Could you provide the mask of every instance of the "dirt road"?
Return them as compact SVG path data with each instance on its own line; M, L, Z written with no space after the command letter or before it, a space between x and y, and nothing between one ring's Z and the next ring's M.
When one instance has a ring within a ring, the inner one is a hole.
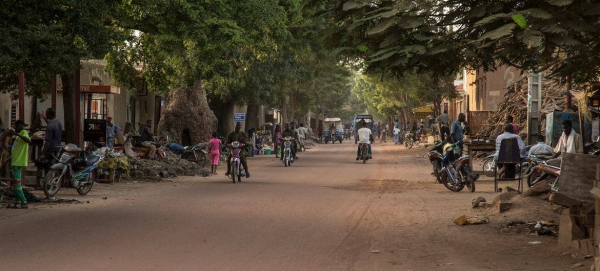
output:
M588 270L592 260L585 261L568 250L556 248L556 238L504 233L491 225L457 226L452 223L458 215L471 213L471 199L475 196L493 197L491 182L478 183L477 192L452 193L433 181L424 148L405 150L390 143L374 145L374 160L364 164L354 161L356 145L346 142L340 145L322 145L300 154L300 160L287 169L273 156L254 157L250 161L252 177L234 185L222 175L205 178L179 178L172 182L99 185L86 197L79 197L74 190L59 191L59 197L80 199L83 204L35 205L29 210L0 209L0 270L338 270L570 270L573 264L582 262L581 270ZM537 246L529 243L535 241L542 241Z

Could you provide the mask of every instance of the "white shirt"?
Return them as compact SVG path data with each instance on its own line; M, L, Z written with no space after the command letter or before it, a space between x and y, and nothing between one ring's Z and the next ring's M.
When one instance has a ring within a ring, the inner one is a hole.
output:
M496 139L496 158L498 155L501 143L503 139L513 138L517 138L518 140L519 151L522 151L525 147L525 145L521 137L515 134L507 132L503 132L505 133L499 135Z
M394 136L395 135L398 135L400 131L400 129L395 127L393 131Z
M543 142L538 142L536 145L532 146L530 150L529 151L529 155L547 155L549 156L553 155L554 151L552 147L548 145Z
M306 128L304 127L300 127L299 129L298 127L299 138L304 139L307 132Z
M583 149L581 135L577 134L573 129L568 137L564 132L563 132L554 150L556 153L560 152L561 154L564 153L583 153Z
M370 135L372 134L370 129L368 128L362 128L357 131L359 138L359 142L361 143L365 143L369 144L370 142Z

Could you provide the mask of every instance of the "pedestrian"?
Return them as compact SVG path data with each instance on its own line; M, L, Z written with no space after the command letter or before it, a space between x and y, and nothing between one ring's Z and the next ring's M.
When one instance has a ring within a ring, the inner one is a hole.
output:
M28 208L27 201L22 190L21 182L22 180L22 170L28 166L28 148L31 141L28 132L24 129L25 123L21 120L17 120L15 123L15 130L11 132L11 136L15 136L11 153L12 176L12 180L11 182L15 196L15 205L10 207L17 208L26 209Z
M52 108L48 108L45 113L41 112L38 114L40 118L44 119L47 124L45 136L44 143L42 150L42 156L48 161L49 161L48 165L53 164L54 157L58 156L58 152L59 152L62 146L62 140L61 138L63 130L63 126L61 121L56 118L56 111Z
M209 142L210 147L211 165L211 174L213 175L217 175L217 167L219 163L220 153L220 147L221 141L218 137L218 133L216 131L212 133L212 137L213 137Z
M436 122L437 122L440 133L440 137L441 141L447 141L446 137L450 135L450 126L451 120L448 114L447 115L447 110L444 110L443 113L436 118Z
M394 139L394 143L395 145L399 144L399 135L400 131L399 127L397 127L395 126L393 130Z
M281 141L282 137L281 128L280 124L277 124L275 129L274 144L274 149L276 156L278 159L281 152ZM320 127L322 128L323 127L319 126Z
M107 147L109 148L113 148L114 146L114 140L116 136L116 133L119 132L123 131L123 129L117 125L112 122L113 118L109 116L107 118L107 126L106 130L107 136L106 134L107 140Z
M457 142L462 154L463 144L463 130L461 124L465 122L466 120L466 116L464 113L460 113L457 120L453 122L453 123L450 130L450 136L453 137L453 142Z

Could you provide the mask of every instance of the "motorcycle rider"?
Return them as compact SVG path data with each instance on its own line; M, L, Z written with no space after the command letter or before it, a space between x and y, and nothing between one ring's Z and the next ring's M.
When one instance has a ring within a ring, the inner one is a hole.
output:
M228 135L226 143L228 146L236 141L242 143L246 143L247 136L245 132L241 131L241 122L237 122L235 126L235 130ZM246 148L242 148L239 155L241 163L246 172L245 177L249 179L250 175L249 170L247 164L247 160L246 158L248 154ZM231 151L227 158L227 171L226 176L230 176L231 166Z
M284 131L282 133L282 138L289 137L287 136L294 138L294 133L290 128L290 124L288 123L286 123L284 127L285 127ZM293 143L291 147L292 155L294 158L294 160L297 160L298 158L296 155L296 146L295 142ZM281 160L283 160L283 154L280 159Z
M362 122L362 128L360 128L357 132L359 140L358 142L363 144L367 144L367 148L369 157L369 159L372 159L371 143L373 136L373 135L370 129L365 126L367 126L366 122ZM357 161L361 159L360 154L360 143L359 146L357 150L357 157L356 159Z

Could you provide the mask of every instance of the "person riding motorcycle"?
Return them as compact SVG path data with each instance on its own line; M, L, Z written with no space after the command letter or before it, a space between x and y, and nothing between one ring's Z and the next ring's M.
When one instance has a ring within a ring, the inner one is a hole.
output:
M373 135L370 129L365 126L367 126L366 122L362 122L362 128L357 131L358 137L359 137L359 141L358 142L363 144L367 144L367 149L369 157L369 159L372 159L371 143L373 140ZM361 149L360 146L361 146L359 143L357 151L357 157L356 159L357 161L361 159L360 154Z
M236 141L245 144L248 137L245 132L241 131L241 122L236 122L235 130L228 135L226 143L228 147L229 145ZM248 179L250 176L249 169L247 164L247 160L246 158L248 154L246 148L242 148L239 155L241 163L246 173L245 175ZM224 175L228 176L230 175L231 167L231 151L227 157L227 173Z
M282 138L288 137L294 138L294 133L290 128L290 124L286 122L284 131L282 133ZM294 157L294 161L298 159L296 155L296 144L294 139L294 145L293 143L291 147L292 155ZM280 158L280 160L283 160L283 154Z

